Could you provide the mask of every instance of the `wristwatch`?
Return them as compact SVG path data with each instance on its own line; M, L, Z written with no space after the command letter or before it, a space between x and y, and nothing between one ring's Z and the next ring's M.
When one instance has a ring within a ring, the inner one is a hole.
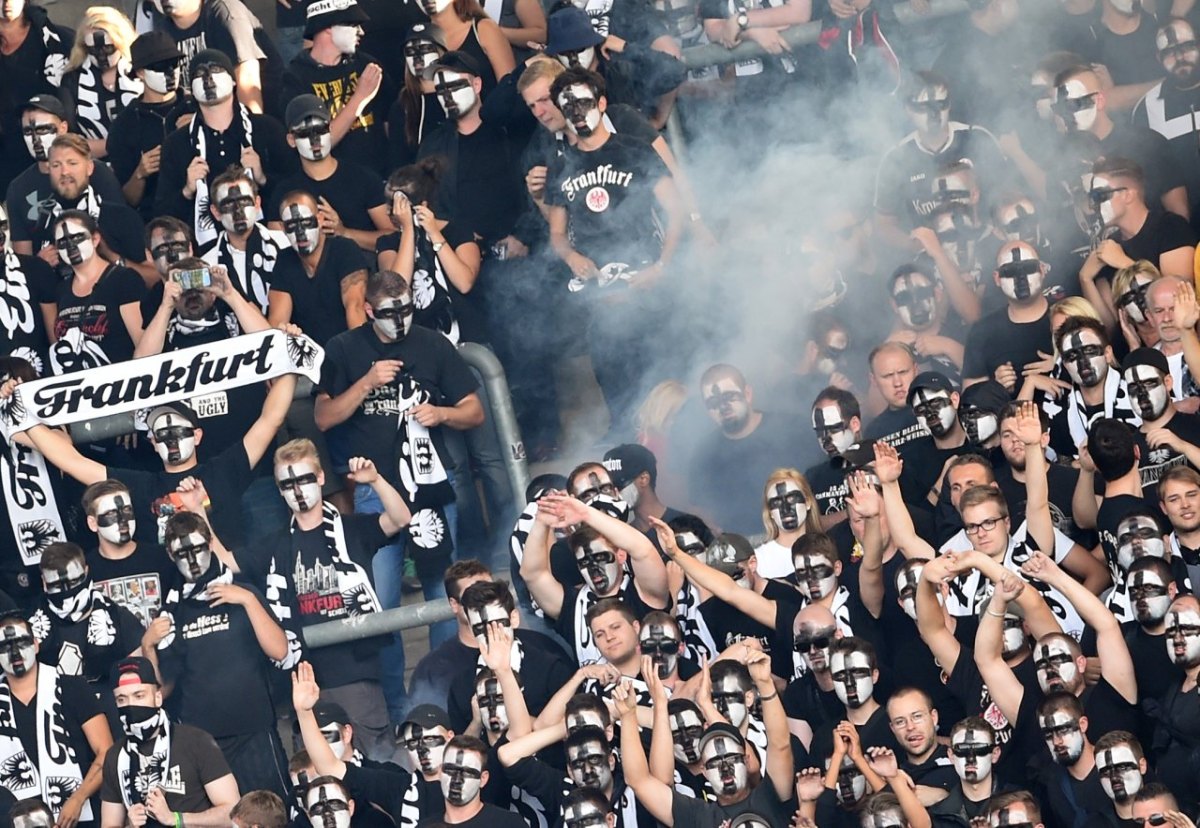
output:
M746 30L749 26L749 20L747 8L743 6L738 6L735 10L735 20L740 30Z
M433 252L436 254L445 246L444 240L439 242L434 242L432 245Z

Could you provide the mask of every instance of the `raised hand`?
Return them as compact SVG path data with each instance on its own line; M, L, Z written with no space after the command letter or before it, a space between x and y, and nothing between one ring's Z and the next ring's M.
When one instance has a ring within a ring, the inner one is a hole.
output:
M895 777L899 771L898 762L895 754L890 748L872 747L867 749L867 760L871 768L881 777L889 780Z
M903 462L895 448L881 439L874 444L875 461L874 466L875 472L881 483L886 484L895 482L899 480L903 469Z
M319 699L320 693L320 688L315 679L313 668L309 662L303 660L292 673L292 688L293 706L298 711L311 711Z

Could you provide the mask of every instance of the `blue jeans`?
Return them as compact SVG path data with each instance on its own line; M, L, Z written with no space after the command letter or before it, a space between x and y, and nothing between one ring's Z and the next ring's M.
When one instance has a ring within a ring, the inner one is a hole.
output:
M303 25L293 27L278 27L275 43L285 66L303 50Z
M401 532L387 545L379 549L372 561L372 572L376 593L384 610L401 606L405 550L408 539L407 532ZM380 651L381 682L390 718L395 725L401 723L407 711L407 697L405 686L406 663L402 635L395 634L394 643ZM383 512L382 502L370 486L361 484L355 487L355 513ZM453 620L430 625L429 632L431 650L457 634ZM427 600L447 597L442 579L422 578L423 596ZM452 502L444 508L448 529L453 539L457 526L457 508Z

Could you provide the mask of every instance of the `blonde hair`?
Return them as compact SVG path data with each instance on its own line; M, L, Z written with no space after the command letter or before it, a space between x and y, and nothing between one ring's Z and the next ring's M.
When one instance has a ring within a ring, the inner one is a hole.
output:
M306 438L298 438L289 441L281 446L275 451L273 461L274 465L293 463L303 460L311 461L318 472L323 471L317 449L313 442Z
M530 62L520 76L517 82L517 91L522 93L536 82L544 79L551 82L561 74L566 71L566 67L556 59L545 56L540 56Z
M640 435L665 432L670 426L678 412L688 397L688 390L684 384L676 380L666 380L655 386L647 395L635 414L635 424Z
M1080 296L1071 296L1053 304L1050 308L1050 320L1057 314L1065 315L1068 319L1075 318L1085 318L1100 322L1104 322L1091 302ZM1057 337L1053 337L1052 347L1054 355L1058 357Z
M1129 266L1119 269L1112 280L1111 290L1114 306L1118 305L1121 298L1133 288L1137 275L1147 276L1152 283L1162 278L1162 274L1156 266L1150 261L1142 259Z
M768 477L764 485L762 501L762 521L769 540L776 540L780 533L771 516L767 503L773 486L777 483L788 481L795 483L802 490L807 506L807 513L804 524L804 534L822 532L819 520L819 508L814 496L811 486L803 473L794 468L781 467L774 470Z
M86 33L90 30L97 29L105 31L116 48L119 55L127 63L130 59L131 43L136 39L137 35L132 23L121 11L111 6L92 6L86 10L82 20L77 28L66 71L71 71L82 66L88 56L85 44Z

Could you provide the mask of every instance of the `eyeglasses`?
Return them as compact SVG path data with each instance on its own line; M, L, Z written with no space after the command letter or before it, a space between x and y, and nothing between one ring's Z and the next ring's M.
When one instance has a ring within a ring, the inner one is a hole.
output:
M296 127L291 130L293 137L297 139L314 139L322 137L330 133L330 125L325 123L322 123L304 127Z
M977 535L983 532L991 532L1000 523L1008 517L1008 515L1002 515L998 517L986 519L983 521L976 523L965 524L964 529L968 535Z

